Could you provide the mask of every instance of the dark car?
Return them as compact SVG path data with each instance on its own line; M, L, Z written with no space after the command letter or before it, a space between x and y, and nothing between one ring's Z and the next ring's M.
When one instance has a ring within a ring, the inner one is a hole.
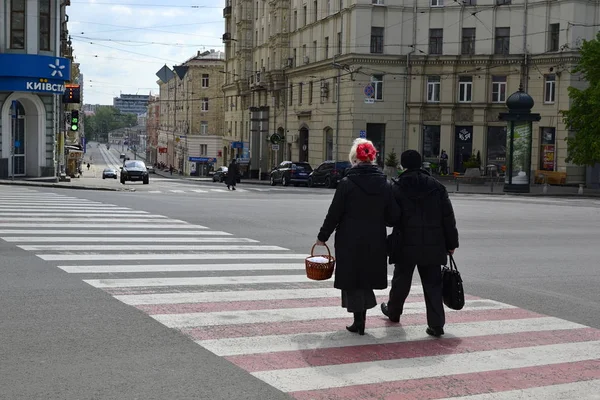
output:
M141 161L137 160L124 161L124 165L121 169L121 176L120 181L123 185L127 181L143 181L143 184L149 184L149 174L146 167L145 163Z
M111 178L117 179L117 177L118 173L116 169L112 168L105 168L103 171L102 175L102 179Z
M298 162L284 161L277 167L271 171L270 178L270 182L271 186L275 186L277 183L281 183L282 185L287 186L291 183L295 186L302 184L306 185L310 174L312 172L312 168L308 162Z
M348 161L323 161L310 175L308 181L308 186L311 187L319 185L323 185L330 188L335 188L337 184L345 175L347 169L351 167L351 163Z

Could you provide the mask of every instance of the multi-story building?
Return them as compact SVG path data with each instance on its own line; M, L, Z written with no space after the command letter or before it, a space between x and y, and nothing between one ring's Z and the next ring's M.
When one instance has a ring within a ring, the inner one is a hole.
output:
M121 113L142 114L146 112L147 108L148 102L150 95L126 94L120 94L120 96L113 98L113 106L118 109Z
M1 139L0 176L26 176L35 177L55 175L60 150L65 142L56 145L57 133L64 129L62 114L61 96L65 90L65 83L70 80L72 51L66 27L66 11L67 1L47 0L34 1L18 0L3 1L0 10L0 123Z
M583 179L583 168L567 165L564 139L568 134L558 111L569 108L567 87L585 84L569 72L578 60L577 47L581 40L595 37L600 7L597 2L583 4L573 0L549 3L541 0L486 0L454 2L439 0L373 0L369 2L317 0L267 1L229 0L224 9L225 26L226 78L225 86L227 138L240 154L250 158L256 176L284 158L317 163L330 158L344 159L354 137L364 136L374 141L380 151L379 163L393 148L397 153L410 147L421 150L427 159L437 159L442 148L448 152L450 170L463 172L463 159L479 151L483 166L494 164L501 168L506 154L506 124L498 121L497 114L506 110L504 100L522 84L536 102L534 110L542 115L542 120L535 125L532 169L549 169L566 172L571 183ZM277 132L286 139L274 146L266 140Z
M160 122L160 104L158 96L150 96L147 109L146 130L147 139L146 154L146 160L151 164L158 162L158 134Z
M223 111L224 53L217 51L208 51L196 55L179 66L174 67L174 72L165 66L157 73L160 90L158 99L160 116L158 135L158 161L172 166L187 175L202 171L223 161L223 138L224 132Z

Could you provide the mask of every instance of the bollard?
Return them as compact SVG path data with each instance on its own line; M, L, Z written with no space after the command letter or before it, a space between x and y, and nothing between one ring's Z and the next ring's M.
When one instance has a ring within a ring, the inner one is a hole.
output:
M458 193L459 189L459 181L457 177L456 179L456 190Z
M578 194L581 195L583 195L583 190L584 186L583 184L579 184Z
M548 190L548 184L546 183L544 183L543 188L543 194L547 194Z

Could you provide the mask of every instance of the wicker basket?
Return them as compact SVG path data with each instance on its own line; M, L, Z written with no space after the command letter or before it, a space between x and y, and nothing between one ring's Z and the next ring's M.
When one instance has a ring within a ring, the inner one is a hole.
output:
M329 247L325 243L324 247L327 249L328 253L327 255L314 255L315 243L311 250L311 256L305 259L306 273L309 279L318 281L330 279L333 273L335 265L335 258L331 254ZM319 263L308 260L314 256L327 258L330 262L323 263Z

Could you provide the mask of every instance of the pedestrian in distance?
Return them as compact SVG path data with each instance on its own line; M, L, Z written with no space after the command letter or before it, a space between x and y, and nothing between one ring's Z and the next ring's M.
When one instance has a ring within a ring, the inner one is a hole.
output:
M453 254L455 249L459 247L459 240L453 208L445 186L432 177L429 173L421 168L422 162L421 156L416 150L408 150L401 154L401 165L405 170L392 184L393 195L400 208L401 216L388 239L389 263L395 266L388 303L381 303L381 311L393 322L399 322L406 298L409 294L415 267L418 269L424 292L428 327L425 332L432 336L439 337L444 334L445 317L443 302L441 266L447 264L449 254Z
M327 214L318 234L316 244L324 246L335 229L335 246L336 264L334 287L341 290L341 306L354 314L354 323L346 327L348 331L364 335L367 310L373 308L378 304L373 289L386 289L388 281L386 245L387 230L385 226L392 226L399 217L399 208L394 200L389 182L381 170L376 164L377 151L371 142L365 139L356 139L350 151L349 158L352 165L343 179L339 182Z
M239 174L239 166L237 163L235 158L233 158L229 164L227 173L226 182L228 190L236 190L236 185Z

